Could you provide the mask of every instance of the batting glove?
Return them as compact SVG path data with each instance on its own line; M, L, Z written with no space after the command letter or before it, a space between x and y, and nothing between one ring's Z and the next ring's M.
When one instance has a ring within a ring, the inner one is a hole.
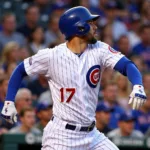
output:
M17 111L15 107L14 102L10 101L5 101L1 114L2 117L8 122L12 124L17 122Z
M141 85L134 85L132 93L130 95L129 103L127 104L132 104L132 108L135 109L139 109L145 102L147 97L146 96L145 92L144 91L144 87Z

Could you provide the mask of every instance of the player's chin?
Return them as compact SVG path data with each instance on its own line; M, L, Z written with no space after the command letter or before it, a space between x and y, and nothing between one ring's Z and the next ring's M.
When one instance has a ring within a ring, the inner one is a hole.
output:
M88 42L90 44L94 44L98 41L97 40L94 36L90 38L89 37Z
M83 37L84 40L89 44L95 44L97 41L96 34L93 34L89 33L84 36Z

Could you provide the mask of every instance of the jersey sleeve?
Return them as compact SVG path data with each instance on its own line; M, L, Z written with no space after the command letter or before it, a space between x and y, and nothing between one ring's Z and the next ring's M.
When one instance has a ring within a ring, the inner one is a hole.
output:
M30 57L25 59L24 61L24 65L26 73L30 76L31 75L39 75L37 74L45 75L47 74L49 66L50 53L50 49L48 47L47 49L43 49L38 51L38 53Z
M101 54L102 59L102 63L104 68L109 68L114 69L114 67L121 58L125 56L122 54L121 53L121 52L115 50L110 46L107 44L102 42L101 44L101 48L100 48L102 51L102 56Z

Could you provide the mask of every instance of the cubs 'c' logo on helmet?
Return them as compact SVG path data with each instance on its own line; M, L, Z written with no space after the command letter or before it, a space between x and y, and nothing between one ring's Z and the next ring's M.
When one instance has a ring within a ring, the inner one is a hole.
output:
M90 87L95 88L96 87L98 82L99 82L100 76L100 65L95 65L91 67L88 71L86 77L87 83L88 83Z

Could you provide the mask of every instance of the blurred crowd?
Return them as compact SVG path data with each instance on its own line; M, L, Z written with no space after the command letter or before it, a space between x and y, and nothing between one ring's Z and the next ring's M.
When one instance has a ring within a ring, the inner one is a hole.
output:
M96 125L99 131L105 133L109 138L118 137L132 137L141 138L150 136L150 0L74 0L0 0L0 70L0 112L3 106L6 94L9 79L15 67L26 58L37 53L38 49L51 48L65 41L64 37L60 32L58 26L58 21L61 14L67 9L76 6L85 6L93 13L101 15L100 19L96 22L98 27L98 39L106 43L132 60L136 65L142 74L143 78L143 82L147 96L147 101L140 110L132 110L128 102L132 86L127 78L116 72L108 69L103 73L103 77L101 81L101 87L98 99L99 100L96 111ZM14 125L9 124L0 117L0 135L7 133L28 133L41 134L45 126L52 116L52 100L47 81L43 76L34 76L32 77L26 77L22 82L19 90L16 96L15 101L16 108L18 112L18 123Z

